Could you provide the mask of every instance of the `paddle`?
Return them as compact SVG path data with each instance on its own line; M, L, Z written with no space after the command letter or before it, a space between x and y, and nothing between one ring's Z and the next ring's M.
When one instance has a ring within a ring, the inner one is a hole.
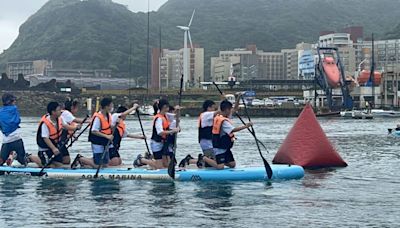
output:
M142 133L142 135L143 135L146 147L148 153L151 154L148 144L146 135L145 134L141 119L140 115L139 110L136 110L137 115L140 125Z
M236 112L234 113L236 117L238 117L240 121L241 121L244 126L245 124L245 123L238 113ZM269 153L266 146L259 140L257 138L258 143L265 149L266 149L268 153ZM214 85L217 89L222 96L223 94L223 93L215 82L213 82ZM251 129L249 128L246 129L253 135L253 133Z
M39 176L42 176L43 174L44 169L48 167L53 161L56 156L53 154L48 161L42 168L39 173ZM68 149L71 145L72 147L72 143L76 141L79 136L88 128L86 127L70 144L66 149ZM69 139L68 138L63 142L57 147L60 149L67 144ZM89 115L88 115L84 118L83 123L89 118ZM76 128L72 134L73 135L79 130L77 129ZM91 124L87 125L90 126L90 125Z
M97 178L102 165L103 165L103 161L105 157L106 152L108 151L111 144L113 140L108 140L108 141L105 147L101 157L100 163L97 168L95 175L92 177L95 179ZM112 129L111 134L113 135L118 126L118 121L117 121L115 126Z
M177 134L175 134L174 144L172 157L168 167L168 172L169 176L173 179L175 179L175 162L176 158L177 140ZM183 74L182 74L180 82L180 89L178 99L178 103L179 107L181 106L181 102L183 86ZM179 128L179 116L177 116L176 119L177 119L176 123L176 127ZM179 109L177 115L180 115L180 111Z
M91 123L90 123L77 135L78 136L74 138L67 147L67 149L71 147L72 146L74 142L76 142L81 135L90 127ZM87 115L85 119L81 122L83 123L87 122L86 121L89 117L89 115ZM76 130L74 133L75 135Z
M389 128L391 129L388 129L388 134L391 134L393 130L394 129Z
M251 131L252 129L253 134L252 134L254 138L260 155L263 161L265 169L266 169L266 174L267 172L268 179L271 179L273 172L269 164L263 155L260 148L256 135L255 131L252 125L251 127ZM251 119L249 114L248 113L247 107L245 103L244 99L242 96L242 100L244 104L244 110L247 117L249 121L250 123L251 121Z

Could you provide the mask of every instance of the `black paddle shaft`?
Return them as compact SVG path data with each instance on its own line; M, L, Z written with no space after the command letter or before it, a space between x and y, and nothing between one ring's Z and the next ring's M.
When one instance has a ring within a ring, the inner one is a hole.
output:
M174 145L174 149L171 160L168 166L168 172L169 176L173 179L175 179L175 162L176 158L177 140L177 134L175 134ZM181 106L181 102L183 87L183 75L181 76L180 85L180 89L178 99L178 105ZM176 119L177 119L176 124L177 129L179 126L179 116L177 116ZM178 111L177 115L180 115L180 111Z
M72 146L74 142L76 142L81 135L91 126L90 122L78 135L78 136L73 139L67 147L67 149L71 147ZM86 121L89 117L89 116L88 114L82 122L82 124L86 122ZM73 133L74 135L77 130L74 130L76 131Z
M244 126L245 124L245 123L241 117L236 111L235 113L234 113L237 118L241 121ZM258 142L263 148L267 150L267 154L268 153L270 152L268 151L266 145L265 147L264 143L257 139ZM217 89L220 93L222 96L223 94L223 93L215 82L213 82L213 83ZM248 132L249 131L253 136L254 134L250 128L247 128Z
M106 152L108 151L111 144L113 140L108 140L107 145L106 145L101 157L100 163L97 168L96 172L94 176L94 178L95 180L98 176L100 170L103 164L103 161L105 157ZM115 126L113 128L111 132L111 135L113 135L116 130L118 126L118 121L117 121Z
M263 161L265 169L266 169L266 172L269 180L270 178L271 180L273 173L272 169L267 161L263 155L260 148L256 135L255 131L252 125L251 128L252 131L254 133L252 134L255 140L256 144L257 147L260 155ZM243 96L242 99L244 106L245 113L247 116L250 123L251 121L251 119L249 114L248 113L247 107L245 103Z
M266 172L269 180L271 178L273 174L272 169L269 164L264 157L261 152L261 150L259 146L259 141L256 136L254 130L253 126L251 129L247 128L251 134L254 138L256 142L257 147L260 155L263 161ZM250 117L248 114L246 105L243 98L242 97L243 104L244 102L245 112L248 117L248 118L250 122ZM222 96L223 93L215 82L213 82L213 83ZM238 118L240 119L243 124L245 124L245 123L238 113L235 113Z
M148 153L150 154L150 150L148 145L147 138L145 134L145 133L141 119L140 114L138 108L136 111L139 123L140 123L141 131L142 131L142 135L143 135L146 147Z

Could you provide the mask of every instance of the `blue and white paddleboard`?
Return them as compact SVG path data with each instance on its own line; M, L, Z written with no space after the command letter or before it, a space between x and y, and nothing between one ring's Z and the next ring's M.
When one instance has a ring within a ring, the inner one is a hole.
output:
M176 170L175 180L180 181L263 181L268 179L264 167L248 167L246 168L239 168L218 170L214 169L198 169ZM96 169L75 169L53 168L46 168L41 175L40 172L41 168L0 166L0 175L13 175L36 176L41 176L55 178L75 178L92 179L96 172ZM101 179L113 179L136 180L172 180L168 174L166 169L156 170L150 170L142 168L120 168L117 167L113 168L105 168L100 170L98 178ZM291 165L271 165L273 172L272 180L282 180L299 179L304 176L304 171L301 166Z

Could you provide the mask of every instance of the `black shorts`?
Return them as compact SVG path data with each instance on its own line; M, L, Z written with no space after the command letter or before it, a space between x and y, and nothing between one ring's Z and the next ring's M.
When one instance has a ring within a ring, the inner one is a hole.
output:
M112 159L116 157L120 158L118 157L120 157L119 151L120 150L114 147L112 148L110 148L109 151L109 155L110 159Z
M163 149L163 155L168 156L171 158L173 157L173 152L174 148L173 143L169 143L165 145Z
M17 161L21 164L23 165L26 164L26 153L24 147L24 145L22 139L20 139L18 140L13 142L7 143L2 144L1 151L1 158L4 163L8 158L11 152L14 151L17 153Z
M93 153L93 160L96 165L100 165L101 158L103 154L104 153ZM107 165L109 162L110 158L110 154L107 150L104 155L104 159L103 160L102 165Z
M66 156L70 156L69 152L65 144L64 146L60 148L60 151L63 157Z
M155 160L161 160L163 155L164 155L164 151L163 153L164 150L160 150L162 151L153 152L153 156Z
M225 153L217 155L216 156L216 163L219 164L225 164L235 161L232 153L230 149L228 149Z
M49 159L53 156L54 153L50 150L45 150L47 151L39 151L38 153L38 157L41 159L42 163L47 159L44 158L44 154L46 154ZM64 157L62 153L61 152L56 156L54 157L53 161L61 163L63 162L63 157ZM44 165L46 164L41 164Z

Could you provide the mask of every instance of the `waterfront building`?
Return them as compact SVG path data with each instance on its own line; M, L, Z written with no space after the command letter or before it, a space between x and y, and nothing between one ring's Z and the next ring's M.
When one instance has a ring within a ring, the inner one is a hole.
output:
M233 67L234 75L238 81L259 80L290 80L298 78L298 51L295 49L285 49L279 52L265 52L262 50L258 50L255 45L247 45L246 48L237 48L233 50L228 50L220 51L218 57L212 57L211 60L210 71L211 79L214 81L227 81L230 76L231 67Z
M175 50L163 49L161 53L159 48L152 49L151 70L151 88L156 89L160 89L179 88L180 84L180 79L183 72L183 48L179 50ZM193 88L194 87L200 87L200 82L204 81L204 49L198 46L194 45L193 49L190 49L188 59L189 65L189 69L188 86Z
M31 61L20 61L8 62L6 68L6 72L9 78L14 80L15 82L18 78L18 75L21 74L24 76L33 75L45 75L48 70L52 68L52 61L44 60L35 60Z

